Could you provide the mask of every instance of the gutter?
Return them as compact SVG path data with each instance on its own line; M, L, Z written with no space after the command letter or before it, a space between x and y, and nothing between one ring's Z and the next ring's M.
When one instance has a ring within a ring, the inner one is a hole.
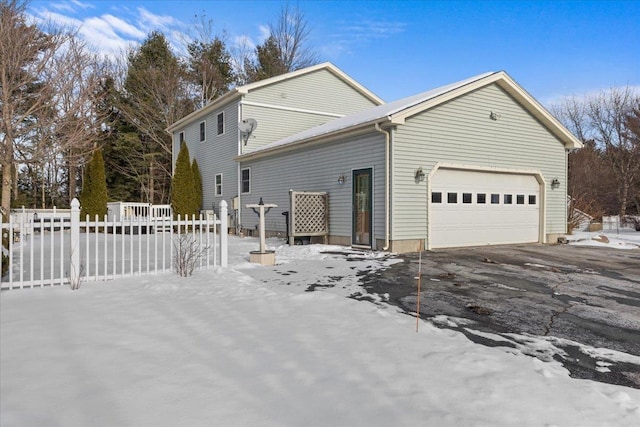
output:
M390 245L390 132L381 129L377 121L374 125L376 131L383 133L385 136L385 245L382 249L386 252Z

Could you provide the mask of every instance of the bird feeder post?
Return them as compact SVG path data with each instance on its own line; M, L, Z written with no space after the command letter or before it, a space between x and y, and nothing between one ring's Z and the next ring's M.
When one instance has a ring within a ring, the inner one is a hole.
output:
M278 206L274 204L264 204L264 203L261 197L258 204L247 204L246 207L252 209L259 217L259 228L260 246L258 251L250 251L250 261L253 263L257 263L263 265L275 265L275 251L266 249L265 224L265 216L271 208Z

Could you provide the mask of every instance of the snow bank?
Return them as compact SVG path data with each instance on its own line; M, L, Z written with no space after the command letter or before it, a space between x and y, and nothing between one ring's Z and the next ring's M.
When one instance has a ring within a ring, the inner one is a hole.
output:
M571 235L567 235L566 237L570 244L580 246L606 247L611 248L629 250L640 248L640 233L630 228L624 228L617 231L581 232L575 232Z

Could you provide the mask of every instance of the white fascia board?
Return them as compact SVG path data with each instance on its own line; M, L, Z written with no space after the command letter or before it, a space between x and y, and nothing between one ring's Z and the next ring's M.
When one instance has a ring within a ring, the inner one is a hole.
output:
M582 148L583 144L558 120L532 96L512 79L509 75L504 72L500 72L500 78L496 81L498 85L512 96L523 105L542 123L556 135L563 143L567 149L573 149Z
M506 72L500 71L454 89L450 91L419 104L401 111L392 115L391 120L393 124L403 124L407 118L437 106L465 94L491 84L495 83L508 93L522 105L557 137L564 144L565 148L582 148L582 143L538 102L512 79Z
M261 103L243 100L239 104L244 105L253 106L263 108L278 110L295 112L312 114L337 118L343 117L346 115L322 111L314 110L303 109L291 107L282 106L273 104Z
M351 86L359 92L377 105L381 105L385 102L372 92L353 79L333 64L329 62L325 62L316 65L291 72L242 86L237 88L245 93L260 88L286 80L310 73L320 70L325 69L337 76L346 83Z
M242 88L235 88L226 93L212 102L173 123L166 130L170 135L177 129L200 119L208 114L213 110L220 108L237 98L247 93L240 89Z

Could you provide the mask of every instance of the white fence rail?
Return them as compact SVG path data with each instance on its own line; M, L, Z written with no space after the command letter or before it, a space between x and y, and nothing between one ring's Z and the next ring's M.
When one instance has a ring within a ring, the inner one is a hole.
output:
M634 229L636 226L636 224L640 224L640 216L627 216L622 219L618 216L603 216L602 222L603 230L608 231L614 231L619 232L624 229Z
M29 219L21 219L18 224L11 220L2 224L2 234L8 247L2 249L4 256L1 263L8 263L8 271L4 274L0 283L1 290L40 286L49 286L88 281L108 280L123 277L152 274L175 270L175 257L177 245L181 239L191 239L203 253L197 260L196 268L206 268L216 266L227 267L227 204L223 201L220 205L220 219L213 215L173 219L169 217L152 217L123 220L109 219L107 215L101 220L97 217L80 221L79 204L74 198L71 211L71 221L59 222Z

